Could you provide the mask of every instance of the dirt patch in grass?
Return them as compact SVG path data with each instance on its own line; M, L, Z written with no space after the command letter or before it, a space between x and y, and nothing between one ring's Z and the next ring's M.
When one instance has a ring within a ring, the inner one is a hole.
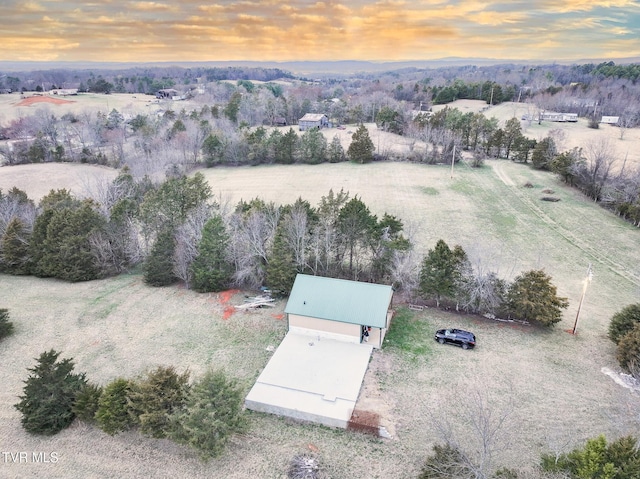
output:
M74 103L74 101L61 99L62 98L56 98L49 96L33 96L25 98L15 105L19 107L22 106L33 106L31 105L46 103L46 104L59 105Z
M347 430L362 433L369 434L378 437L380 428L380 416L377 412L357 409L354 409L351 418L348 423Z

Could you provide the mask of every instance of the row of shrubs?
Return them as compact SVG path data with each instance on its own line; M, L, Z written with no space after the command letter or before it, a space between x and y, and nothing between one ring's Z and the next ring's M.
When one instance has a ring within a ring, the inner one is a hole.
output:
M69 426L75 418L96 425L110 435L137 428L144 435L155 438L168 438L178 443L195 448L203 459L220 456L231 435L244 431L248 424L243 408L243 393L237 382L220 371L211 371L193 382L189 383L189 371L178 374L174 368L161 366L136 379L116 378L104 387L88 382L84 373L73 373L74 364L72 359L58 359L61 353L51 350L41 354L26 381L20 401L14 406L22 413L21 424L30 433L49 435L55 434Z
M447 444L436 444L433 448L433 452L425 462L418 479L474 479L480 477L496 479L634 479L640 478L640 445L637 438L628 435L609 443L602 434L596 438L589 439L583 447L576 448L570 452L557 455L553 454L542 454L539 468L533 471L524 471L508 468L500 468L491 476L484 474L482 465L477 463L457 447Z

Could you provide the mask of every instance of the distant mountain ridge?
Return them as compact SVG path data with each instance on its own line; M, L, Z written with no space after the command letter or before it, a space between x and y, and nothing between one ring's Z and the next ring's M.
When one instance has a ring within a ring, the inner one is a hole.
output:
M640 57L610 59L587 59L572 61L539 61L510 59L470 58L449 57L433 60L387 61L380 62L357 60L329 61L286 61L282 62L270 61L177 61L155 62L114 62L68 61L59 62L53 61L42 62L18 61L0 61L0 72L18 72L61 69L70 70L115 70L135 68L174 67L191 68L195 67L208 68L243 67L268 68L276 68L304 76L311 75L331 74L378 73L409 68L428 69L456 66L485 66L505 64L535 65L555 63L570 64L599 63L605 61L613 61L617 64L640 63Z

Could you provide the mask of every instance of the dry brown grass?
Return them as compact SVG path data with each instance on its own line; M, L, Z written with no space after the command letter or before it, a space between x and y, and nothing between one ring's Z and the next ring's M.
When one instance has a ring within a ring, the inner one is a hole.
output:
M208 367L222 367L241 380L247 391L270 357L267 347L278 345L287 324L273 315L282 313L283 301L273 311L236 313L224 321L224 306L216 295L202 295L179 288L147 288L136 274L87 283L68 284L52 280L0 276L1 306L9 308L17 332L0 346L4 388L0 394L0 443L5 451L57 452L61 458L54 464L2 464L2 473L12 477L216 477L221 478L284 477L291 457L313 450L330 478L415 477L438 435L433 427L432 414L457 408L471 389L481 387L499 404L508 398L516 403L516 412L508 422L509 445L500 452L499 462L512 467L536 462L541 451L569 435L569 447L602 432L610 437L637 431L640 426L640 396L616 384L601 368L616 369L613 344L605 337L610 316L622 307L638 300L640 289L640 263L639 232L557 181L553 176L505 161L490 161L485 169L456 168L452 179L449 168L399 163L274 166L210 169L203 172L215 191L235 201L257 197L283 204L301 197L315 205L331 188L357 194L378 216L387 210L408 224L420 255L442 238L452 245L457 243L507 278L524 269L544 268L571 303L562 322L551 332L430 310L413 313L433 331L446 325L474 330L480 346L472 352L437 344L425 336L430 349L423 357L411 359L389 350L376 351L366 378L362 404L383 414L379 421L392 425L394 439L382 441L363 435L296 423L270 416L251 414L251 431L235 439L222 458L203 465L192 452L167 442L144 438L135 433L110 437L93 428L79 424L52 438L36 438L23 432L14 405L34 358L51 347L61 351L93 380L103 384L119 376L131 377L157 365L170 365L198 376ZM562 331L572 327L587 265L592 262L595 274L585 298L576 337ZM551 188L562 202L552 203L538 201L542 190ZM9 176L25 167L0 168L0 179L11 184ZM58 165L73 173L74 165ZM230 299L241 303L242 295Z
M199 109L202 105L191 101L177 101L165 100L159 101L152 95L112 93L108 95L93 93L84 93L74 96L68 96L63 99L53 96L46 95L40 96L21 95L17 93L0 95L0 126L6 126L13 120L23 117L27 117L39 112L49 112L57 117L70 113L80 115L87 112L95 114L98 110L107 114L114 108L124 115L149 114L154 114L161 109L165 110L170 109L179 111L183 108L189 110L195 108ZM63 103L55 101L60 99Z
M112 168L83 164L57 163L21 165L17 167L10 167L6 166L0 168L0 190L6 192L11 188L16 187L28 193L29 198L37 202L52 190L66 188L79 197L89 197L92 187L96 181L112 181L117 176L118 172Z

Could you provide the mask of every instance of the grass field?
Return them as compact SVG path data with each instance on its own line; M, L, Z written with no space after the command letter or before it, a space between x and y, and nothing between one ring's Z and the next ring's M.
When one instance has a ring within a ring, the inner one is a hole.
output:
M314 449L331 478L381 478L414 477L438 436L433 426L433 414L453 414L457 427L465 430L465 418L455 416L469 393L481 389L498 411L507 401L515 404L497 462L512 467L536 463L540 452L557 443L572 447L601 432L611 437L640 430L640 395L616 384L601 368L616 369L613 344L605 337L610 316L625 305L640 301L640 232L558 182L553 176L505 161L490 161L484 169L456 167L452 179L449 167L399 163L269 166L202 170L215 193L234 202L255 197L284 204L301 197L315 205L331 188L356 194L378 215L388 212L403 219L421 256L441 238L464 247L470 255L509 279L524 269L544 268L571 304L563 320L552 332L427 309L416 313L403 310L401 337L374 354L363 390L363 401L383 410L394 439L382 440L252 413L250 433L235 439L221 459L202 464L191 451L165 441L144 438L133 432L113 437L80 423L51 438L31 437L23 431L14 407L30 366L41 352L53 348L76 360L77 370L86 371L89 378L103 384L119 376L131 377L157 365L170 365L198 376L208 367L221 367L240 380L247 392L271 355L267 348L279 344L287 324L278 317L285 305L280 301L274 310L235 314L225 321L218 295L202 295L176 287L154 289L144 286L138 273L81 284L0 275L1 307L9 308L17 332L0 345L3 385L0 395L0 442L2 451L58 452L57 464L0 464L0 477L149 477L284 478L288 461L296 454ZM439 345L432 340L434 330L447 326L471 329L479 339L474 351ZM586 295L576 337L563 331L573 326L586 268L592 262L595 275ZM5 188L22 167L0 168L0 187ZM547 187L562 201L555 203L539 201ZM59 165L69 168L68 182L75 182L73 165ZM231 301L242 302L242 292Z
M139 94L135 95L115 93L109 95L92 93L84 93L77 95L60 97L51 95L37 96L30 94L21 95L17 93L6 95L0 95L0 126L7 126L11 121L36 114L49 113L59 117L67 113L72 113L78 115L85 113L95 113L99 111L107 114L113 109L119 110L120 114L134 116L138 114L154 114L161 109L174 109L179 112L182 108L190 109L202 106L189 101L176 101L166 100L158 101L154 96ZM54 101L60 99L67 101L68 103L56 104L52 102L40 101L29 104L34 98L40 100L49 98Z

